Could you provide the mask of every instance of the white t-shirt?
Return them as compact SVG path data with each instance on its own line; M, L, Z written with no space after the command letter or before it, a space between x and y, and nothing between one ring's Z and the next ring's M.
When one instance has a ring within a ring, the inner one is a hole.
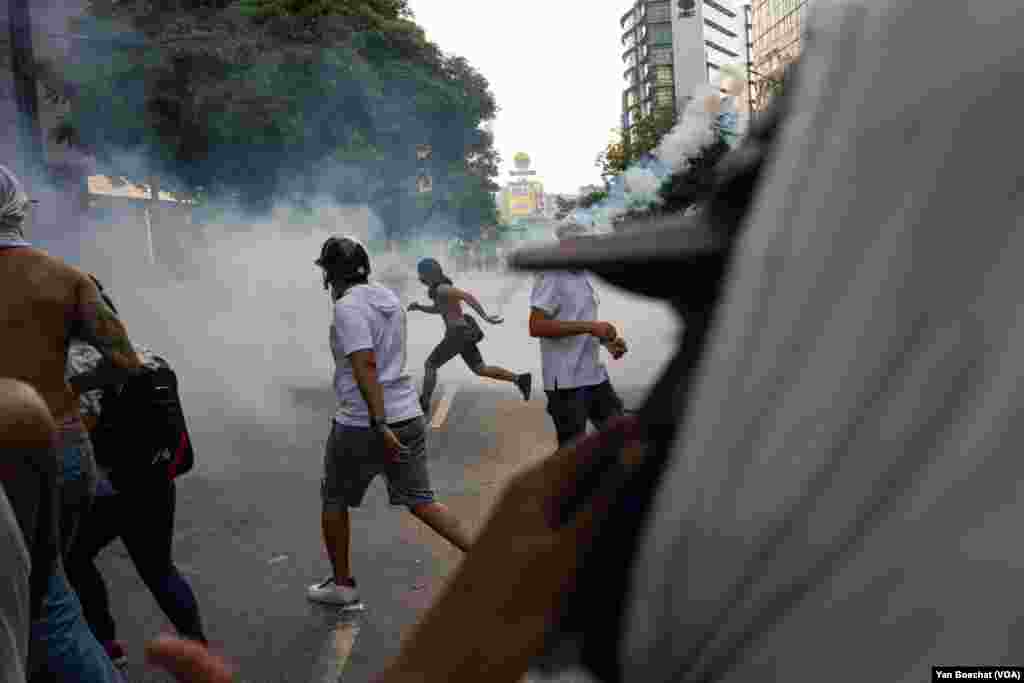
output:
M383 388L386 418L390 424L423 415L412 377L406 371L406 314L398 297L387 288L372 284L355 286L336 302L334 308L334 320L330 332L330 343L335 362L334 386L339 405L335 417L337 424L365 427L369 427L369 412L353 373L349 355L357 351L372 350L376 356L378 379Z
M1020 664L1024 497L1022 390L1024 386L1024 209L1020 161L1007 145L1019 124L1023 17L1019 2L870 1L814 4L830 13L815 21L800 68L793 116L782 127L780 146L752 210L686 415L686 425L661 482L633 573L628 624L623 642L624 680L650 683L784 681L863 681L913 682L932 679L932 665Z
M586 334L557 338L540 338L544 389L548 391L598 385L608 380L607 370L600 358L601 340L591 335ZM585 272L553 271L537 275L531 295L531 307L541 310L551 318L560 321L597 321L599 297Z

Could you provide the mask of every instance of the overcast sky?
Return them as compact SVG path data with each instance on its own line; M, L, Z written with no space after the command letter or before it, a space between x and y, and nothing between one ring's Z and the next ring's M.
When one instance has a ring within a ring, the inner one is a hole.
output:
M520 0L516 2L493 0L409 0L417 22L443 51L466 57L489 81L500 108L494 126L496 146L503 158L500 182L505 183L515 152L528 152L547 192L576 193L581 185L602 182L594 159L611 138L611 130L619 125L623 85L619 19L633 0Z

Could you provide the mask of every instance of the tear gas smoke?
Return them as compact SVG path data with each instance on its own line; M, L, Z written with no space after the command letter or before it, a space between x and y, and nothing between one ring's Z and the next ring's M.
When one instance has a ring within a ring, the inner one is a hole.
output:
M184 281L174 281L163 268L148 266L137 235L139 225L128 223L105 226L79 260L82 267L97 274L117 302L132 338L167 357L180 376L188 414L206 419L246 420L283 433L295 443L324 438L323 434L297 433L299 421L292 389L315 389L328 396L334 369L327 338L332 308L328 294L323 290L320 270L313 263L324 240L333 234L349 234L367 242L380 225L367 207L342 207L323 202L316 207L317 222L297 230L284 207L242 233L219 224L205 228L205 245L190 249L193 274ZM417 252L406 255L371 251L372 278L397 292L405 305L415 300L426 302L426 289L417 279L415 263L423 255L437 258L458 286L474 293L488 312L505 316L504 325L484 326L487 337L480 346L486 362L518 372L533 372L540 389L540 357L538 343L528 336L529 298L533 277L515 273L459 273L449 261L446 242L425 239ZM648 385L674 346L675 318L666 306L636 298L596 281L601 302L600 316L614 324L630 344L630 353L620 361L606 360L615 383L632 387ZM444 335L439 315L408 314L408 369L419 383L425 358ZM493 384L488 380L476 379L458 358L441 369L440 383Z
M721 122L721 103L718 88L703 83L695 88L692 99L682 112L679 122L663 138L652 154L636 163L619 176L612 179L608 198L589 209L576 209L572 215L574 219L610 229L611 223L631 211L647 211L662 203L657 191L669 176L685 170L691 158L696 157L704 147L713 143L717 134L716 124Z

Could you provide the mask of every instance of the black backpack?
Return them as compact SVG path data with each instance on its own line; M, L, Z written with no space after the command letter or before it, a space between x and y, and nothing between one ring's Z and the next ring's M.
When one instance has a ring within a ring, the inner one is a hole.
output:
M191 470L194 465L194 453L180 399L177 376L164 359L156 356L157 368L149 367L123 384L105 388L100 402L101 412L99 420L91 435L97 462L110 470L112 484L120 489L138 482L160 480L169 481Z

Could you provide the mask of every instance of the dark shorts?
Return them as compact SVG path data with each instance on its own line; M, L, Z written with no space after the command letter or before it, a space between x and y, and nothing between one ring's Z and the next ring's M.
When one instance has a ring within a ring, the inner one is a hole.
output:
M436 369L441 367L457 355L461 356L468 367L472 370L476 370L484 365L484 361L477 344L472 341L473 331L468 325L455 325L448 328L442 341L430 354L426 360L426 364Z
M607 381L601 384L578 388L547 391L547 410L555 425L559 447L563 446L585 433L588 420L601 429L608 420L624 413L623 403L608 380Z
M372 480L379 475L385 476L391 505L410 506L434 502L435 496L430 484L426 456L426 432L423 418L417 418L390 426L406 449L398 462L391 462L384 452L380 435L372 429L342 425L332 421L332 428L326 447L321 495L325 509L348 507L359 507Z

